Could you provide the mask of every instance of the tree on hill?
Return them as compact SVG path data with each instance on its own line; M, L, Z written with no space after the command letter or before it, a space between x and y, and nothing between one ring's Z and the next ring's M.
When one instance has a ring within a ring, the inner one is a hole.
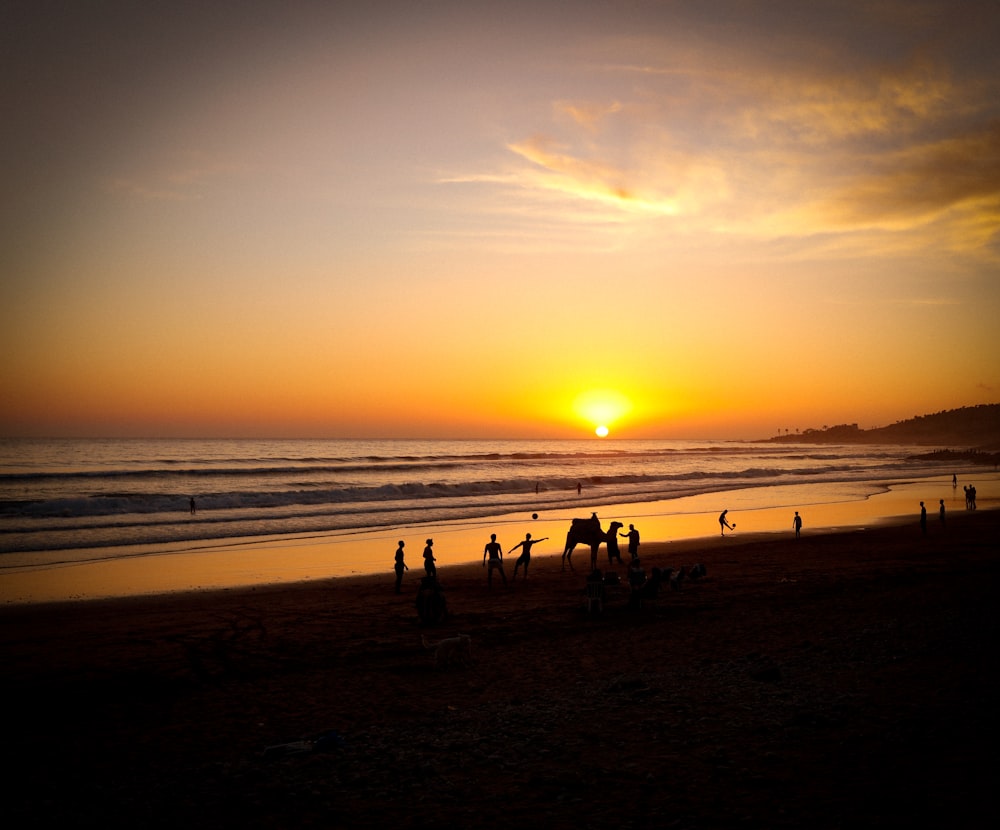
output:
M789 443L874 443L930 445L994 451L1000 449L1000 404L982 404L910 418L885 427L862 430L856 424L845 424L819 429L807 429L795 435L787 434L768 439L772 442Z

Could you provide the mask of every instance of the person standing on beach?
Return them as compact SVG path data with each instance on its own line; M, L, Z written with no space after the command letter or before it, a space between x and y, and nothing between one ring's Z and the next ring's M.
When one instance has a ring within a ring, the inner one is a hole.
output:
M624 564L620 554L618 540L618 536L611 530L609 530L606 539L606 543L608 558L608 563L609 567L616 561L621 564Z
M939 499L939 518L941 526L944 527L946 523L946 513L944 501L943 499Z
M793 527L795 534L795 538L798 539L800 538L800 533L802 525L802 520L798 512L799 511L795 511L795 515L793 519Z
M433 539L426 539L426 545L423 554L426 576L432 578L436 579L436 561L432 551L433 543Z
M491 541L486 544L484 549L483 566L486 567L487 563L487 556L489 557L488 580L488 587L492 586L492 574L494 569L498 569L500 573L503 583L506 587L506 577L503 569L502 552L502 547L496 540L496 534L491 534Z
M524 569L524 577L526 580L528 573L528 567L530 563L530 555L531 547L538 542L544 541L549 537L545 537L535 540L531 540L531 534L527 533L525 539L513 547L508 553L509 555L518 548L523 548L522 553L516 561L513 577L515 580L519 568L523 563Z
M633 524L629 524L629 533L621 533L620 536L628 538L628 550L633 561L638 559L639 554L638 553L640 542L640 533L635 529Z
M196 515L196 505L194 497L190 497L189 502L190 515Z
M920 503L921 512L920 513L920 525L922 534L926 535L927 529L927 513L926 508L922 500Z
M721 531L721 535L724 536L725 529L728 528L732 530L734 529L734 525L730 525L727 520L728 509L723 510L719 517L719 522Z
M394 568L396 577L395 590L397 594L401 593L401 586L404 570L408 570L408 566L404 562L404 540L398 541L398 547L395 553L395 559Z

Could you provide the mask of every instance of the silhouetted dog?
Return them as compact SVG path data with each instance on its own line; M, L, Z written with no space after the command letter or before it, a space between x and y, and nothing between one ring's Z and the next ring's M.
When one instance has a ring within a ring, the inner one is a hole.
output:
M426 637L422 635L422 643L425 649L434 651L434 662L436 666L445 666L456 662L466 666L471 659L471 636L464 634L460 634L454 637L443 639L434 643L428 641Z

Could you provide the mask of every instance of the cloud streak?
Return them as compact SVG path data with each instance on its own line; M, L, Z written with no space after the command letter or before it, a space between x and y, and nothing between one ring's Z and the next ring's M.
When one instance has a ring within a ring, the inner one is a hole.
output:
M204 198L205 188L222 179L231 179L249 174L248 166L226 161L198 160L158 170L144 171L134 175L124 175L108 179L105 184L108 193L148 202L177 202L198 201Z

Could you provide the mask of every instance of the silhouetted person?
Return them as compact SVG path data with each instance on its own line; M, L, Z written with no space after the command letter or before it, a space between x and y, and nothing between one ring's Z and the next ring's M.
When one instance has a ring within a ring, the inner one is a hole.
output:
M606 594L604 579L602 572L598 569L593 569L586 578L587 611L590 613L595 609L599 612L603 612L603 606Z
M578 481L577 488L578 495L580 495L582 491L582 484L579 482Z
M646 575L644 570L641 566L640 560L636 558L630 562L628 570L628 577L629 583L632 588L640 587L646 581Z
M395 593L400 594L404 570L408 570L408 566L404 562L404 541L400 540L398 543L398 547L395 553L395 557L394 568L396 577L395 588Z
M646 574L640 563L640 560L636 557L631 560L628 571L628 578L630 590L629 597L629 607L638 609L641 605L641 591L646 582Z
M629 524L629 533L621 533L620 536L628 538L628 551L633 561L637 559L640 542L640 533L635 529L633 524Z
M957 488L957 475L953 474L952 482L953 488L953 489Z
M977 488L973 485L969 487L969 501L971 510L975 511L977 508Z
M195 500L192 496L189 500L189 507L191 516L196 514L196 505Z
M795 534L796 539L800 538L800 534L802 525L802 520L798 512L799 511L795 511L795 515L793 519L793 527Z
M426 576L421 578L416 601L418 616L423 623L433 625L447 618L447 607L445 597L440 585L434 576Z
M606 538L606 542L609 566L616 560L619 563L624 564L620 552L618 541L618 536L613 532L609 532Z
M484 549L483 566L486 567L487 563L487 557L489 557L488 578L488 587L491 587L493 570L498 569L502 578L504 586L507 584L502 561L502 547L496 540L496 534L491 534L491 541L486 544Z
M920 525L922 533L926 536L927 528L927 513L926 508L923 501L921 501L920 504L921 511L920 516Z
M946 513L944 501L943 499L939 499L939 517L940 523L943 527L946 523Z
M721 531L721 535L724 536L725 529L728 528L732 530L733 526L729 524L727 518L728 508L720 514L719 518L719 522Z
M423 555L426 575L436 579L436 561L432 551L433 539L427 539Z
M531 547L538 542L544 541L549 537L543 537L542 539L532 540L530 533L526 533L526 538L508 551L508 555L518 548L523 548L522 553L516 561L513 577L515 580L519 568L523 563L524 569L524 577L527 578Z

